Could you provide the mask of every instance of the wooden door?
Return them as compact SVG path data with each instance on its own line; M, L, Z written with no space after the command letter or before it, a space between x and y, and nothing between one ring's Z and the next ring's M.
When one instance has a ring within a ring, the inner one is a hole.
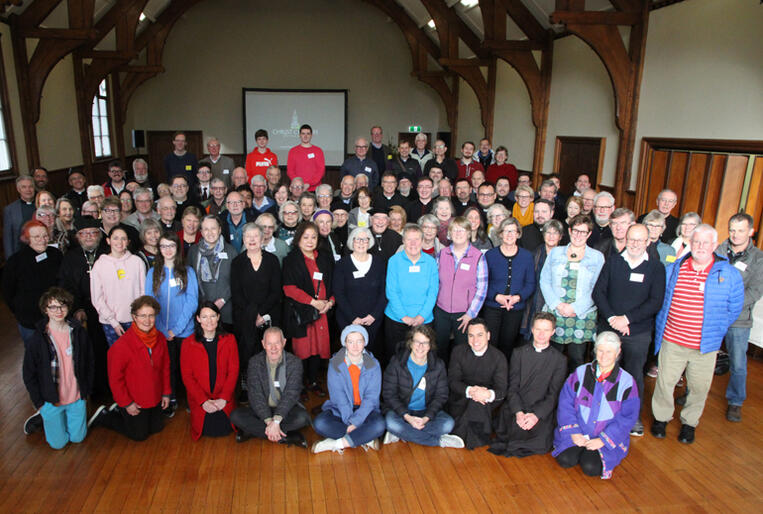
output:
M173 136L176 131L147 131L147 158L151 180L156 184L167 181L163 163L164 157L174 149L172 142ZM205 155L205 148L203 143L201 131L184 131L187 143L187 150L196 155L199 160Z
M408 142L412 150L415 148L415 138L419 133L399 132L398 135L398 144L404 141ZM427 137L427 148L431 151L433 144L431 137L431 133L423 132Z
M555 149L554 172L560 174L561 192L567 196L574 191L574 185L576 177L585 172L589 175L592 187L597 189L604 157L606 138L557 136Z
M753 217L755 228L759 229L763 221L763 141L698 140L643 138L636 205L637 214L644 213L656 207L656 198L662 189L671 189L678 194L678 203L671 214L679 217L686 212L697 212L704 222L715 227L721 241L728 236L728 219L737 212L746 212ZM763 241L756 233L758 247L763 247Z

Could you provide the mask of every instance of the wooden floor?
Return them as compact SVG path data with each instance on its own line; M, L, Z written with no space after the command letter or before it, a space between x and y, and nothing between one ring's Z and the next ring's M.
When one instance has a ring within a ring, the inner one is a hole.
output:
M482 449L474 451L433 448L397 443L373 453L354 448L342 454L311 455L306 451L253 440L239 445L233 439L191 441L187 413L181 408L163 431L143 443L134 443L104 428L93 429L84 442L56 452L48 447L40 433L25 437L21 425L32 409L21 379L22 344L6 307L0 306L0 411L0 512L315 512L534 512L643 511L698 512L762 512L763 440L760 421L763 413L763 362L750 362L748 383L749 395L742 424L726 423L724 392L728 376L716 377L694 444L688 447L677 442L678 423L669 424L667 440L658 441L649 435L633 439L630 454L609 481L586 477L577 469L562 470L549 455L521 459L497 457ZM654 379L646 379L650 398ZM309 430L308 439L313 442L317 436ZM643 420L650 420L648 406Z

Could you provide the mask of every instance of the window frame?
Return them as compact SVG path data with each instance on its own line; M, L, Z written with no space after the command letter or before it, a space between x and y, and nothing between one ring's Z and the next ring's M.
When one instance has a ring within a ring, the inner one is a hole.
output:
M89 125L91 152L93 162L109 160L114 158L113 124L111 108L110 85L110 78L107 76L102 79L95 94L92 98L90 104L90 121ZM106 118L108 130L107 138L108 138L110 152L99 156L96 153L96 137L103 139L103 135L95 136L94 124L93 104L97 101L101 99L105 101L105 116L99 110L98 119ZM106 96L100 96L100 85L105 82L106 88Z
M2 110L2 122L5 135L5 140L8 147L8 156L10 163L10 167L5 170L0 170L0 178L14 177L19 174L18 162L13 127L7 83L7 77L1 41L0 42L0 107Z

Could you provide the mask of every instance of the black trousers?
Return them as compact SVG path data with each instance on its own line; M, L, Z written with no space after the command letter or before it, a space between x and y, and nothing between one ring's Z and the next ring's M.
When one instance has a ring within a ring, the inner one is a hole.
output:
M183 339L184 338L176 337L167 341L168 350L170 362L170 382L172 394L171 399L176 401L186 392L182 382L180 367L180 356Z
M573 344L564 344L556 343L552 341L551 344L555 348L562 353L567 355L568 359L568 373L572 373L576 368L585 363L588 362L588 347L589 343Z
M564 468L571 468L579 464L584 474L591 476L600 476L603 469L603 465L600 457L598 451L594 450L589 450L584 447L572 446L558 455L556 459L559 465Z
M509 363L514 348L521 345L523 340L519 334L524 311L495 308L486 306L483 310L483 314L491 336L491 343L503 352Z
M236 426L238 430L249 436L266 439L267 437L265 433L266 423L256 415L250 407L240 407L232 411L231 416L231 422ZM286 433L299 430L311 424L311 419L305 408L300 405L295 405L288 413L282 421L280 425L282 431Z
M102 424L106 427L118 432L135 441L144 441L152 434L159 432L163 429L163 416L160 403L154 407L141 409L139 413L135 416L131 416L124 408L119 407L105 415Z
M621 340L621 349L622 353L621 358L623 369L632 375L637 385L640 400L643 408L644 376L644 368L647 360L650 343L653 340L651 332L646 332L627 336L620 336Z
M376 356L382 364L382 367L385 367L389 361L395 354L400 344L403 344L411 327L403 323L399 323L386 316L385 317L384 331L385 333L385 354L383 359L378 356ZM427 325L434 330L433 322Z

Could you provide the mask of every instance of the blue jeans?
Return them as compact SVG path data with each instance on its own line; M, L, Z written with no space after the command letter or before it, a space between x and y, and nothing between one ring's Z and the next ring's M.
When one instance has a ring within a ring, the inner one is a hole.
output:
M78 443L83 441L87 432L86 421L86 402L81 399L67 405L57 406L47 402L41 407L40 412L43 422L45 437L49 445L54 449L63 449L69 442Z
M725 337L725 344L729 355L730 365L730 377L726 392L726 397L730 405L741 406L746 398L747 352L750 333L751 329L740 327L730 327Z
M429 421L421 431L412 426L394 411L390 410L386 415L387 430L402 440L426 446L440 446L440 436L450 433L453 428L455 423L452 417L442 410L437 413L434 418ZM416 416L421 416L424 414L411 412L410 414Z
M340 439L345 437L351 447L357 447L383 435L386 428L384 419L380 412L376 411L370 413L367 417L365 421L349 434L347 434L347 426L340 417L336 416L330 411L323 411L313 420L313 426L316 432L321 436L333 439Z
M111 325L102 323L103 330L107 341L109 349L119 337L114 329ZM122 323L120 321L120 324L125 331L131 326L132 322Z

